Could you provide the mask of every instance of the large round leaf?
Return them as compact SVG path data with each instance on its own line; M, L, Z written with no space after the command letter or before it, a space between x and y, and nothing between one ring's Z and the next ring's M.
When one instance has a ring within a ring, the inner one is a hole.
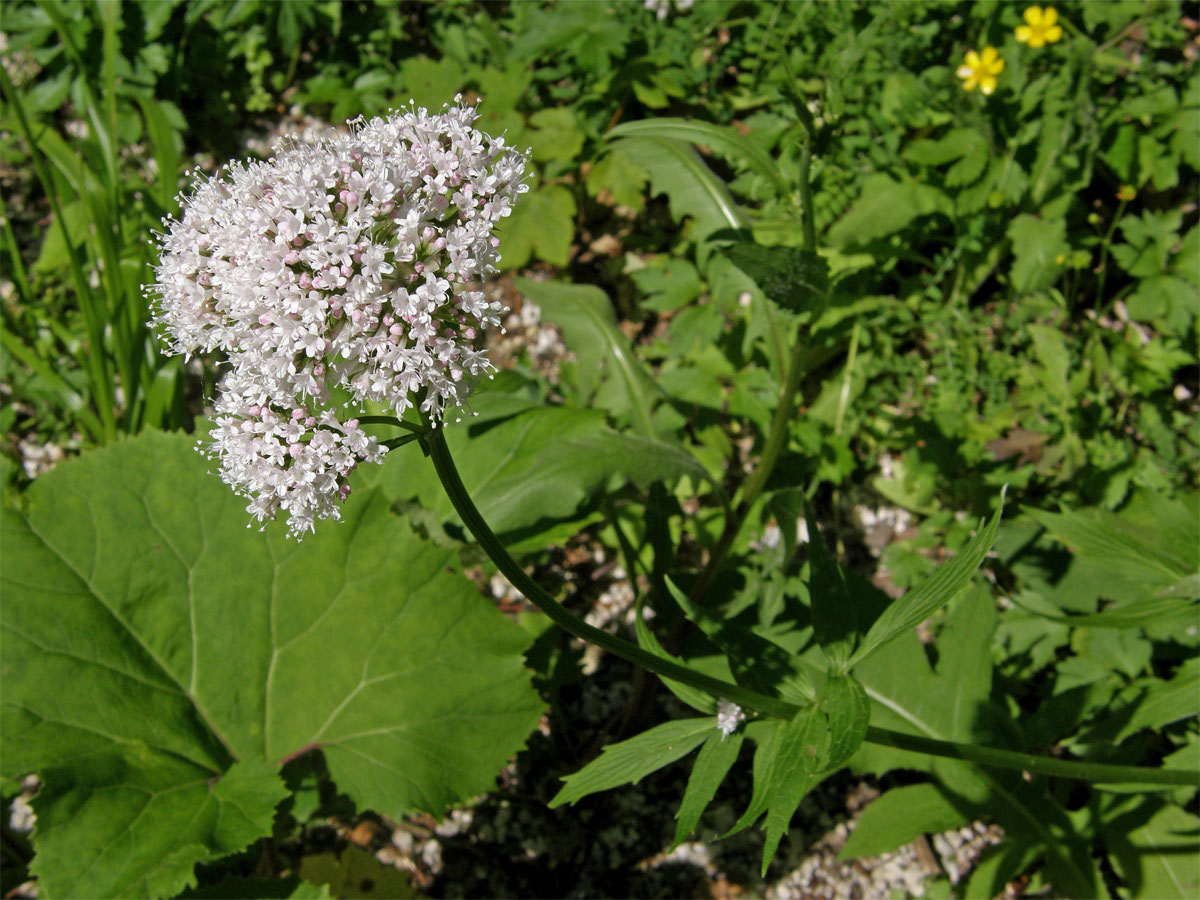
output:
M491 788L496 770L521 746L542 710L521 659L527 640L451 568L455 557L415 536L376 487L363 491L346 505L342 523L327 522L301 544L284 536L282 527L248 529L242 501L213 476L186 436L154 433L85 455L41 477L3 518L3 775L40 772L46 785L34 804L38 817L35 869L48 896L170 894L185 886L195 862L240 849L270 829L274 807L284 794L275 767L309 748L321 748L337 785L361 807L395 815L415 808L439 815L450 804Z

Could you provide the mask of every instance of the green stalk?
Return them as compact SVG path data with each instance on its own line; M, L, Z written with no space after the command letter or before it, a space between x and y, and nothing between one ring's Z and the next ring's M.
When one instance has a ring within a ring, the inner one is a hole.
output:
M461 480L440 427L433 427L421 440L455 509L480 546L510 583L539 608L555 623L571 634L662 676L682 681L716 696L774 716L789 718L799 709L789 703L713 678L652 654L620 638L589 625L567 610L531 578L510 555L479 513Z
M484 551L510 583L565 631L664 678L672 679L769 716L791 720L802 708L794 704L705 675L671 660L653 654L612 634L596 629L567 610L535 582L511 556L478 511L461 480L441 428L432 428L420 439L458 515ZM983 765L1096 782L1194 786L1200 776L1185 771L1109 765L1051 759L1023 753L918 737L873 727L868 729L866 741L927 754L969 761Z

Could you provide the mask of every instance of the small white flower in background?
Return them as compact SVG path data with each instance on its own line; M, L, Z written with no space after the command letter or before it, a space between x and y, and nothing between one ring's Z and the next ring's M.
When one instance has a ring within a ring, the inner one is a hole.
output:
M729 701L722 700L718 702L717 717L717 727L726 736L736 731L741 722L745 720L745 714L741 707Z
M175 354L224 351L231 367L219 386L210 455L220 461L222 478L251 501L247 509L261 522L285 510L292 535L312 530L316 519L336 518L349 489L346 478L359 462L380 462L387 449L361 430L352 414L334 410L375 401L403 416L423 390L422 411L436 422L468 397L475 381L494 368L477 346L483 330L499 324L503 309L466 285L494 271L500 254L493 229L523 191L526 155L474 129L477 111L459 98L435 115L420 107L353 124L349 133L330 133L314 143L285 142L269 162L231 163L184 199L180 220L167 220L155 284L148 287L158 326Z
M657 19L661 21L665 19L669 13L672 5L671 0L643 0L644 8L654 11ZM677 13L690 9L694 4L694 0L674 0L674 7Z

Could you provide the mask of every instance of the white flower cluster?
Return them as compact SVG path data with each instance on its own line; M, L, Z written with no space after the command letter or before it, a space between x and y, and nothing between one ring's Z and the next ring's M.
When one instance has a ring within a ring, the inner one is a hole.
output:
M342 422L333 407L380 403L401 415L419 399L422 411L434 422L468 396L475 380L493 368L478 345L484 328L497 325L504 309L467 285L494 271L499 252L493 229L522 191L526 156L473 128L478 113L458 98L436 115L421 107L354 124L348 133L333 133L310 145L291 141L266 163L232 163L185 199L180 220L167 220L156 284L149 287L159 328L175 354L224 351L231 368L219 386L210 455L220 460L222 478L251 501L247 509L261 522L285 510L293 535L312 529L315 519L338 516L338 506L350 491L345 479L360 461L378 462L387 450L350 418Z

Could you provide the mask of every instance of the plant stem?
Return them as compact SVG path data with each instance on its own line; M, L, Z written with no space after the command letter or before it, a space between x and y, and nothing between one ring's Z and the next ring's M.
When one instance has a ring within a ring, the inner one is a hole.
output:
M684 682L714 695L770 715L789 718L799 709L789 703L702 674L672 661L662 658L588 624L567 610L529 576L513 559L479 513L464 486L451 456L441 428L433 428L421 440L455 509L484 551L510 583L539 608L555 623L571 634L660 675Z
M929 755L958 759L996 768L1014 769L1035 774L1084 780L1094 783L1133 783L1188 786L1195 787L1200 780L1200 773L1176 770L1094 763L1059 759L977 745L933 739L869 726L865 740L872 743Z
M420 441L432 459L437 473L457 513L483 549L507 580L551 619L569 633L663 677L679 681L762 714L791 720L802 708L795 704L717 679L647 651L631 643L587 624L556 601L517 564L480 514L462 482L440 428L432 428ZM868 729L866 741L927 754L969 761L983 765L1096 782L1117 782L1166 785L1196 785L1199 775L1185 771L1106 765L1053 759L1023 753L919 737L873 727Z

